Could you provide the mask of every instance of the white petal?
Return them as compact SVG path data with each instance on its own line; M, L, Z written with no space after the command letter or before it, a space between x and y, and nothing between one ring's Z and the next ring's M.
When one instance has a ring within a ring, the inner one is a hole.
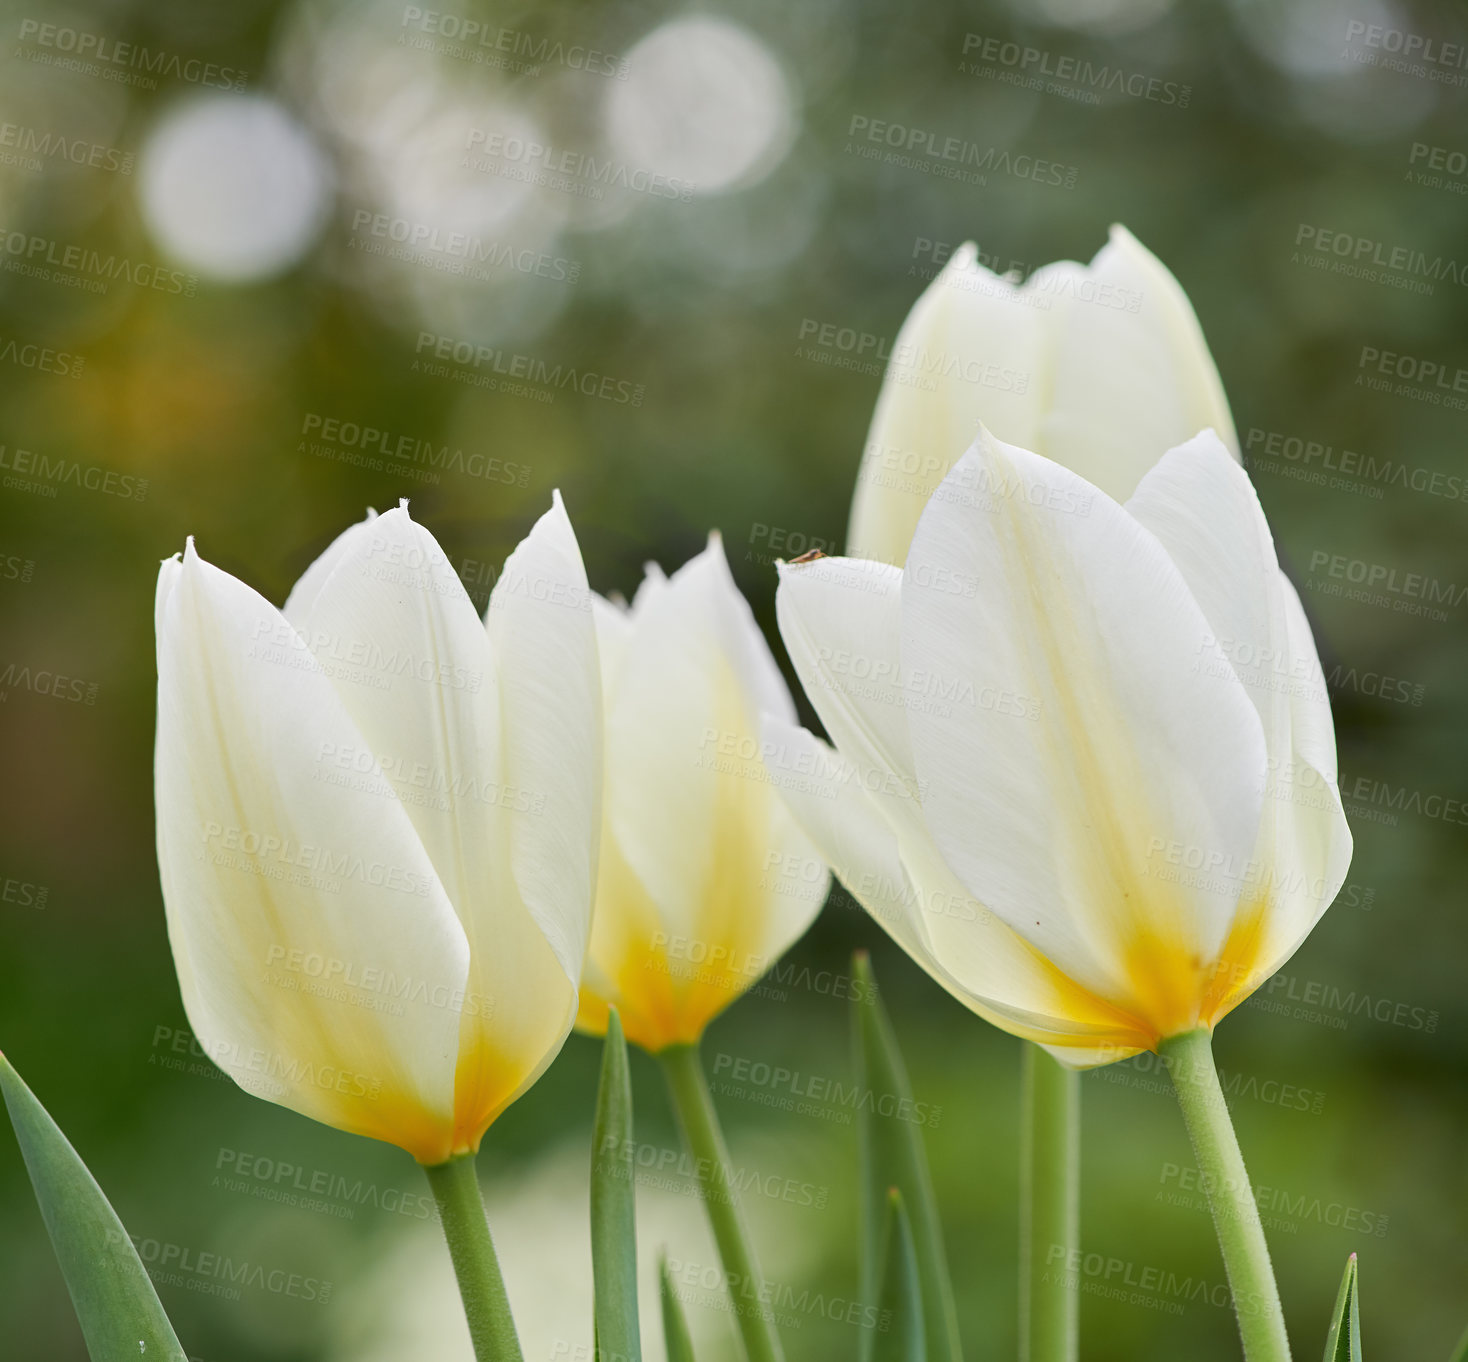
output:
M793 720L793 703L748 606L731 578L720 544L715 540L657 590L639 597L633 608L632 631L608 720L607 814L617 845L671 932L718 943L763 941L768 938L767 919L777 901L761 885L780 813L759 761L759 716L766 709Z
M1249 477L1211 429L1168 452L1144 477L1125 508L1162 543L1214 631L1215 646L1209 650L1209 665L1230 667L1240 679L1258 711L1272 760L1289 751L1290 707L1290 659L1281 582L1272 536Z
M1234 452L1238 444L1221 382L1189 299L1172 274L1124 228L1117 226L1087 270L1089 289L1054 314L1046 389L1050 398L1041 419L1036 448L1120 500L1128 497L1148 468L1167 451L1210 426ZM998 437L1024 445L996 426Z
M502 765L506 782L531 796L508 807L511 861L521 898L549 941L574 991L588 942L601 812L603 720L600 675L591 594L574 532L558 491L552 505L508 559L491 595L485 624L500 675Z
M1124 1037L1138 1033L1135 1023L1081 990L981 904L956 879L924 840L902 840L862 788L858 768L806 731L766 715L764 727L768 765L789 806L845 888L924 970L980 1017L1031 1040L1081 1044L1100 1035Z
M352 527L335 541L292 592L293 622L336 685L343 703L366 738L365 750L336 756L337 769L370 774L373 759L412 820L474 945L473 916L504 893L497 880L504 859L498 844L497 793L500 785L495 671L484 630L463 585L436 540L401 507Z
M473 1147L485 1126L540 1072L559 1047L573 999L574 980L568 981L540 920L523 902L512 851L516 822L538 808L550 822L546 789L527 784L509 770L501 724L500 666L466 590L437 541L401 507L353 528L331 547L331 568L302 602L299 626L364 734L363 750L336 762L359 777L376 760L379 787L398 799L414 823L459 916L471 950L470 1005L465 1008L458 1087L459 1147Z
M973 440L981 422L1023 445L1032 445L1038 430L1040 387L1038 379L1047 324L1045 310L1011 283L979 264L973 244L964 245L913 306L898 335L882 385L858 475L848 538L848 553L901 565L925 502Z
M342 532L332 542L312 563L294 585L281 611L288 621L297 625L307 615L322 587L334 569L356 540L361 529L377 519L377 512L369 507L363 521Z
M1230 937L1219 966L1220 1008L1232 1004L1275 972L1321 915L1343 883L1350 857L1351 840L1336 786L1334 735L1325 681L1297 595L1278 567L1270 531L1248 478L1210 431L1168 454L1143 480L1127 509L1157 536L1178 566L1213 629L1222 656L1205 665L1234 668L1260 714L1269 754L1269 769L1258 840L1247 863L1216 869L1236 882L1240 896Z
M973 493L964 499L935 497L918 528L902 586L903 665L972 679L979 703L945 717L912 710L908 722L927 822L945 859L969 890L1081 985L1168 1033L1194 1025L1207 973L1229 928L1236 897L1208 881L1183 883L1165 876L1162 857L1174 843L1208 857L1248 858L1257 833L1266 756L1258 716L1236 677L1198 671L1198 658L1209 656L1210 626L1163 547L1121 507L1060 465L997 442L985 432L951 475Z
M927 704L947 706L962 679L908 674L901 666L901 570L880 562L850 558L824 558L804 563L780 565L776 604L778 626L801 684L837 749L856 765L863 788L871 792L889 823L911 825L922 818L908 732L908 706Z
M452 1122L460 1014L453 1004L468 975L468 948L457 918L401 804L359 781L336 782L321 755L365 742L294 628L260 595L197 557L191 543L183 559L162 565L157 600L159 707L155 765L159 858L170 935L188 1015L202 1045L244 1088L336 1126L401 1144L420 1158L447 1157Z

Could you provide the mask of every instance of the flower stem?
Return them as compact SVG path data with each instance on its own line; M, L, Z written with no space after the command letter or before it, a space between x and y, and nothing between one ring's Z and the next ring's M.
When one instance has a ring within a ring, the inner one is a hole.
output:
M1289 1362L1290 1354L1281 1303L1256 1202L1214 1064L1209 1030L1199 1029L1166 1040L1157 1048L1171 1075L1197 1159L1202 1181L1208 1196L1233 1300L1245 1356L1248 1362Z
M1078 1354L1078 1296L1065 1281L1069 1269L1056 1270L1058 1264L1068 1264L1079 1243L1079 1075L1060 1064L1036 1044L1024 1044L1022 1084L1020 1298L1020 1362L1074 1362Z
M657 1053L667 1079L687 1147L693 1157L700 1188L730 1287L737 1320L749 1362L783 1362L783 1353L770 1311L764 1300L764 1283L733 1187L729 1158L697 1047L697 1044L669 1046Z
M436 1201L457 1278L477 1362L524 1362L486 1217L472 1155L462 1155L424 1169Z

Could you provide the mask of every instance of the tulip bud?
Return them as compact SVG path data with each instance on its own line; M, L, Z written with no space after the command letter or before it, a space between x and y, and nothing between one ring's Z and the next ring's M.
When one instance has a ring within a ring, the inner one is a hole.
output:
M1122 226L1112 227L1109 241L1087 267L1066 260L1039 268L1022 286L979 265L973 244L963 246L914 305L899 334L880 392L857 480L849 533L850 553L901 565L920 516L938 486L984 425L999 439L1053 458L1119 501L1131 495L1142 475L1168 450L1210 426L1236 454L1237 442L1221 382L1188 298L1173 275Z

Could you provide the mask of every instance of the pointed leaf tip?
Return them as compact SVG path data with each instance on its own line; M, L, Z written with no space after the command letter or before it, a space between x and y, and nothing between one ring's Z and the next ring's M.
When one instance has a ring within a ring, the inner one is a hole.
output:
M691 1336L680 1300L676 1294L665 1250L660 1256L659 1267L660 1291L665 1346L668 1362L695 1362Z
M1322 1362L1362 1362L1359 1313L1357 1255L1353 1252L1348 1259L1339 1290Z
M635 1152L633 1146L633 1120L628 1055L618 1010L610 1007L596 1108L592 1159L591 1214L595 1328L598 1357L623 1362L640 1362L635 1230Z

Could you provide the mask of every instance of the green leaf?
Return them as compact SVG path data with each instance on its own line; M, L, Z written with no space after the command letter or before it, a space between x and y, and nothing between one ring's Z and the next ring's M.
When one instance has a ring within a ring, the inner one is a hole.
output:
M0 1087L60 1266L72 1299L92 1362L186 1362L186 1357L124 1226L75 1150L4 1056L0 1054Z
M597 1358L615 1362L641 1362L636 1269L633 1120L628 1054L619 1018L614 1008L610 1014L596 1108L590 1202Z
M674 1291L672 1279L667 1264L666 1253L660 1260L660 1277L661 1301L665 1346L668 1362L695 1362L691 1337L681 1304Z
M1349 1257L1341 1284L1326 1344L1323 1362L1362 1362L1357 1281L1357 1256L1353 1253Z
M882 1247L889 1188L900 1193L915 1253L928 1362L962 1362L957 1316L918 1115L926 1109L912 1102L911 1085L865 951L856 953L853 960L854 987L852 1008L856 1074L862 1117L859 1127L862 1192L862 1301L875 1301L881 1286Z
M1448 1362L1468 1362L1468 1328L1464 1332Z
M871 1334L870 1362L926 1362L927 1355L921 1285L912 1233L900 1192L893 1187L888 1194L883 1258L876 1324Z

